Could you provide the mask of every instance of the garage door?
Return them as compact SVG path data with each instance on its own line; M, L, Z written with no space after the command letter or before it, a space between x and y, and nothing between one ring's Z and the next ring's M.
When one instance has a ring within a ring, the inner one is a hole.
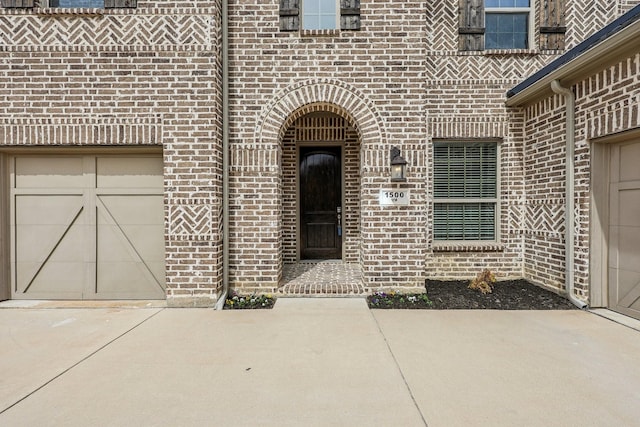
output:
M640 319L640 146L640 142L636 142L613 146L611 158L609 250L609 304L611 309Z
M163 172L161 155L116 156L112 155L61 155L39 156L14 156L11 160L11 179L12 297L16 299L144 299L165 298L163 194Z

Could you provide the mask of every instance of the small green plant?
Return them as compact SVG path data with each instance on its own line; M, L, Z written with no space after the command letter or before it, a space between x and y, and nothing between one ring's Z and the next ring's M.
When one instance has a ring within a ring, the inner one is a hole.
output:
M470 283L468 287L469 289L478 290L483 294L492 293L493 289L493 285L495 284L496 280L495 276L489 269L485 269L476 276Z
M233 291L232 291L229 297L226 299L224 307L226 309L269 309L273 307L275 303L275 299L271 294L261 295L254 294L247 296L240 295Z

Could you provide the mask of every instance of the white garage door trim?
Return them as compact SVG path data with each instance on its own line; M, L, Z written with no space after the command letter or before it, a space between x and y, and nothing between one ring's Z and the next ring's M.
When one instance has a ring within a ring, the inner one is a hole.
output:
M12 297L16 299L140 299L165 298L164 257L164 229L162 159L160 155L142 154L68 154L50 155L15 155L10 158L10 181L11 279Z

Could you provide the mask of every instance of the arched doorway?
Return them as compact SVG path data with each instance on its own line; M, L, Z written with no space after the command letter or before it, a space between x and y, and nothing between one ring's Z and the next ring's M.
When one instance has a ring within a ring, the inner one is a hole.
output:
M360 145L357 131L346 119L335 113L326 111L307 112L295 119L285 132L282 143L283 153L282 178L283 190L283 255L285 264L305 260L340 260L353 263L359 261L360 217Z
M297 112L299 117L293 118L282 139L283 251L284 268L280 292L288 294L364 294L360 264L360 143L357 131L346 118L334 112L323 111L318 104L315 109Z

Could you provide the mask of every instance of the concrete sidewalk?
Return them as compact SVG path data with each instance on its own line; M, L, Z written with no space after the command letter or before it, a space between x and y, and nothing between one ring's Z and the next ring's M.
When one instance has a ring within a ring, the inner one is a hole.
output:
M215 312L207 309L131 309L109 308L75 309L0 309L0 425L128 426L132 425L317 426L638 426L640 419L640 333L589 313L577 311L369 311L363 299L280 299L273 310Z

